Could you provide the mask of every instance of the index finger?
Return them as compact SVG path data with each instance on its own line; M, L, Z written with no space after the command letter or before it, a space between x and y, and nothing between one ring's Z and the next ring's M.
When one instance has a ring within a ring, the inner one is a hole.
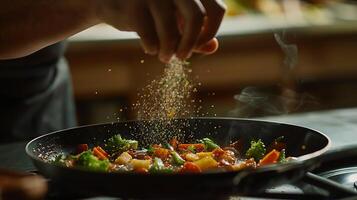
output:
M208 42L215 37L222 21L225 13L226 7L222 0L201 0L202 5L205 7L206 12L206 16L205 23L202 30L197 43L197 47L203 45Z

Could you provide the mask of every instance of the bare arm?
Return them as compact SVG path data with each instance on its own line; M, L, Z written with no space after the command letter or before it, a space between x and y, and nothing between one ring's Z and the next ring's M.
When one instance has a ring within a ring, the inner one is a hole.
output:
M141 39L142 46L147 53L154 55L158 55L160 60L167 63L175 53L179 58L184 59L190 56L192 52L207 53L212 53L218 48L218 42L214 37L222 20L225 10L224 5L221 0L0 0L0 59L9 59L16 58L28 55L40 49L57 42L99 23L107 23L120 30L137 32ZM183 30L179 31L179 26L176 14L180 14L184 22Z
M25 56L51 44L58 42L99 22L96 18L96 13L90 0L5 0L1 0L0 19L0 59L10 59Z

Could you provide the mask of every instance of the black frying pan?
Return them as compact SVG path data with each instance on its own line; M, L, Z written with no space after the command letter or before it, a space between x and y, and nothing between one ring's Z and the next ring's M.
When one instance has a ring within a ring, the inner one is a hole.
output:
M239 139L245 141L245 149L249 147L249 142L253 139L262 139L267 145L280 136L284 136L287 147L287 155L298 157L298 160L284 164L277 164L259 168L255 170L248 169L236 172L192 174L148 174L122 173L109 173L93 172L67 168L52 164L47 161L60 153L74 153L78 143L88 143L90 147L103 144L104 140L119 132L123 137L141 141L141 136L137 133L139 124L144 122L134 121L86 126L55 132L36 138L27 144L26 151L33 161L39 172L50 179L58 191L64 191L68 194L79 194L88 196L103 195L131 198L181 197L196 196L205 199L213 196L224 196L232 194L248 194L261 191L266 188L284 183L291 183L303 177L306 172L316 167L315 158L326 151L330 145L330 141L328 137L314 130L293 125L265 121L225 118L195 118L193 119L180 119L175 122L179 124L184 122L189 124L184 130L186 135L194 136L185 138L189 142L197 138L210 137L222 145L226 145L231 141Z

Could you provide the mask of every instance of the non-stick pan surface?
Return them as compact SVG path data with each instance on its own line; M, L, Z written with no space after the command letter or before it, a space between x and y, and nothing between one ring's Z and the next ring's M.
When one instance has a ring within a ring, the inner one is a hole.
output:
M262 139L267 145L278 137L284 136L287 147L287 155L300 158L290 163L273 165L252 170L244 170L236 172L192 174L148 174L122 173L105 173L66 168L52 164L48 161L60 153L73 153L79 143L87 143L91 147L98 145L103 145L104 141L115 134L120 134L126 138L142 140L141 136L138 132L141 121L132 121L109 124L92 125L55 132L37 138L28 143L26 150L41 174L49 178L58 191L63 191L69 194L80 194L88 196L103 195L122 197L146 198L195 196L203 198L208 198L214 196L223 196L233 194L249 194L253 192L258 192L269 186L269 187L283 183L292 182L302 177L306 171L313 169L316 165L314 158L325 152L330 144L330 140L325 135L314 130L293 125L265 121L225 118L195 118L178 120L175 122L187 124L183 130L187 136L187 142L209 136L221 145L226 145L231 141L239 139L245 141L244 149L248 148L251 139Z

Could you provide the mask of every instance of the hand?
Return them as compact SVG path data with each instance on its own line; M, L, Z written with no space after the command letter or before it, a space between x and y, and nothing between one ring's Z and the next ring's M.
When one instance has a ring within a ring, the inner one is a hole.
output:
M35 175L29 175L16 172L12 172L0 169L0 199L5 200L38 200L43 199L47 191L47 187L46 182L42 177Z
M175 53L178 58L183 59L190 57L193 52L208 54L216 51L218 47L218 41L215 37L225 12L225 6L221 0L129 0L96 0L98 17L102 21L109 24L122 31L132 31L137 32L141 39L141 43L145 52L152 55L158 54L160 61L167 63Z

